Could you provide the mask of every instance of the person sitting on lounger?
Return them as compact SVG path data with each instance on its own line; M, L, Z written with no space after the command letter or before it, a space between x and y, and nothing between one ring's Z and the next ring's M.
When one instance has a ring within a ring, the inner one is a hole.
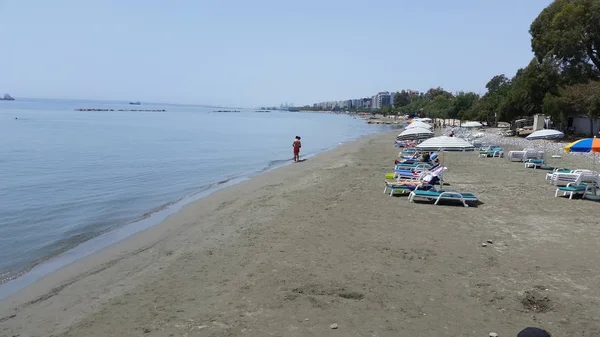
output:
M429 162L430 158L430 156L429 152L425 152L422 157L422 160L421 161L426 163Z

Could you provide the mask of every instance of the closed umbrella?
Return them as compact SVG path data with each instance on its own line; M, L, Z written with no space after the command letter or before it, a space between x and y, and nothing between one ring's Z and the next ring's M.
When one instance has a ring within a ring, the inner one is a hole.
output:
M560 139L564 137L564 133L561 132L557 130L547 129L542 129L544 130L539 130L532 133L525 138L529 140L544 139Z
M428 139L429 138L433 137L433 132L428 129L416 127L414 128L410 128L403 131L403 132L398 135L397 139L402 140Z

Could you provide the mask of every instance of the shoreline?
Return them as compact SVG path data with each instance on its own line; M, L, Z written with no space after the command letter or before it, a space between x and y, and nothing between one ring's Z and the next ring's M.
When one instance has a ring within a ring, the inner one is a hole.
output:
M310 160L263 174L188 205L159 225L135 235L47 277L0 304L0 335L73 337L78 336L335 336L344 335L373 336L482 336L494 331L509 337L527 326L539 326L557 335L573 335L600 330L596 304L600 297L595 259L599 251L600 226L595 215L597 203L554 197L554 188L545 181L543 170L524 169L524 165L497 158L478 158L477 153L447 152L449 169L445 180L456 190L475 193L483 204L470 208L407 202L406 196L392 197L382 193L384 174L392 169L392 161L399 151L393 145L396 130L359 139L320 154Z
M31 266L17 272L17 275L0 284L0 303L51 274L60 272L61 269L69 265L85 259L90 256L106 249L143 231L150 230L154 227L158 226L168 218L183 210L187 206L206 198L223 189L231 188L239 184L271 171L284 168L289 165L293 164L292 159L287 160L272 160L264 167L246 175L230 177L212 184L192 194L185 196L174 202L169 203L157 210L146 212L136 219L117 228L100 234L89 239L78 243L72 247L55 255L44 258ZM341 146L357 141L362 138L388 132L388 129L360 136L327 148L311 152L302 157L306 160L335 149Z

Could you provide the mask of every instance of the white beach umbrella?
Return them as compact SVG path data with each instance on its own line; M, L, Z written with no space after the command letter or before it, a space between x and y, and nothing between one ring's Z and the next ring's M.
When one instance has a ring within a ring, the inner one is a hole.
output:
M556 130L548 129L542 129L544 130L539 130L532 133L525 138L529 140L544 139L560 139L564 137L564 133Z
M476 128L484 126L479 122L473 121L475 122L467 122L462 124L461 127L466 128Z
M438 136L426 140L414 147L419 150L426 151L437 151L441 152L450 151L461 151L474 150L474 145L470 143L463 139L456 137L442 136Z
M415 121L407 126L406 129L413 128L422 128L431 129L432 127L433 126L426 123L419 121Z
M459 151L474 150L474 145L460 138L456 137L442 136L438 136L426 140L416 146L417 149L425 151Z
M433 132L428 129L424 128L414 127L416 128L412 128L404 130L403 132L398 135L397 139L402 140L424 139L427 139L433 137Z
M426 122L428 123L432 121L432 119L430 118L423 118L418 120L422 122Z

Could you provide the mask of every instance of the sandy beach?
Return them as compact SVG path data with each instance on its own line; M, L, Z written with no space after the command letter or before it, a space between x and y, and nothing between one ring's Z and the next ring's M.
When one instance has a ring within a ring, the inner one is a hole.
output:
M366 137L300 163L266 173L191 204L161 224L52 274L20 293L0 303L0 336L428 336L486 336L492 331L502 336L513 336L525 326L541 326L557 336L597 336L600 332L600 276L597 259L600 254L600 222L597 202L554 198L554 189L544 178L545 172L497 158L480 158L474 153L449 153L442 156L449 169L444 180L455 190L475 193L483 203L477 207L408 203L405 196L391 197L383 192L385 172L391 172L398 149L392 146L397 131ZM584 169L592 165L589 158L563 155L558 166Z

